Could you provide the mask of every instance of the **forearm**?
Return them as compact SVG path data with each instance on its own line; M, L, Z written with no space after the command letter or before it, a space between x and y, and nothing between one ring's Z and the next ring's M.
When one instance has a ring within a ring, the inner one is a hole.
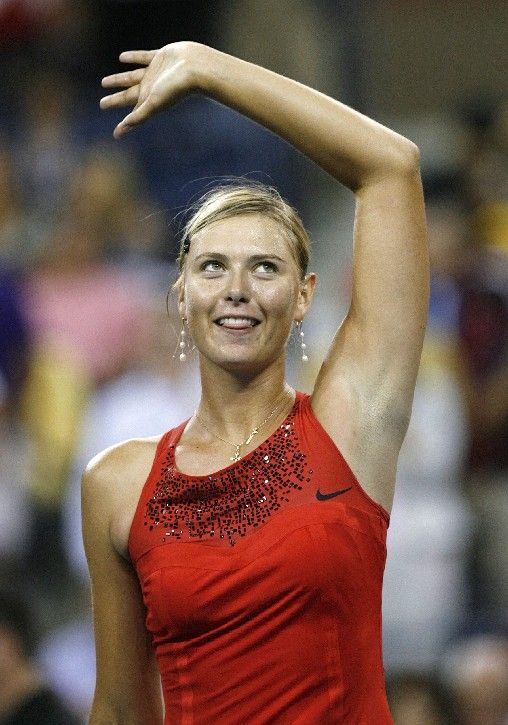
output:
M268 70L212 49L200 46L201 63L197 63L196 83L198 90L260 123L285 139L339 181L354 191L389 174L418 168L418 149L409 140L345 105L317 91Z

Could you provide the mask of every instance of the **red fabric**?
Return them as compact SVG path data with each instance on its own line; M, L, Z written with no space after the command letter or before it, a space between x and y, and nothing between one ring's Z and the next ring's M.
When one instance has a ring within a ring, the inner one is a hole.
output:
M152 635L161 674L166 710L165 723L188 725L257 725L263 723L321 725L332 723L383 725L392 723L385 692L381 645L381 594L389 515L365 493L335 445L312 413L309 397L299 392L292 413L269 439L240 461L219 472L218 481L233 481L222 502L211 501L203 493L212 477L187 476L175 470L174 449L186 423L165 434L159 443L153 465L136 509L129 540L130 555L138 574L147 611L146 624ZM249 480L259 498L259 485L266 487L269 508L261 524L256 514L245 527L220 538L221 522L252 506L244 504ZM213 534L202 511L207 508L218 522ZM317 489L323 494L350 489L327 500L317 500ZM179 538L172 532L171 520L180 517L178 528ZM173 497L170 486L178 487L180 499ZM195 504L194 525L188 510ZM286 439L287 455L279 441ZM260 470L260 483L252 483Z

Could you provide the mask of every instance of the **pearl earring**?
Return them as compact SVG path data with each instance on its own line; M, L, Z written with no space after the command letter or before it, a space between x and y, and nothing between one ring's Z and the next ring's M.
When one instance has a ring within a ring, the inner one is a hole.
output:
M302 321L297 321L297 325L299 332L301 349L302 351L302 355L301 359L304 363L308 361L308 357L306 353L306 344L304 341L304 333L302 329Z
M185 322L185 318L181 318L181 327L179 345L180 350L179 359L182 363L186 361L187 357L184 351L186 347L186 339Z

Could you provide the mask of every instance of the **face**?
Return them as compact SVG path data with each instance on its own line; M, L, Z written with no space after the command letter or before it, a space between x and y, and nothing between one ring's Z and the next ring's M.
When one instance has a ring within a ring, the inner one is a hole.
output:
M316 277L309 274L303 282L284 229L274 220L259 214L249 214L215 222L193 236L179 289L179 315L187 319L191 336L201 355L220 366L230 370L255 371L266 367L283 356L293 321L303 319L310 303Z

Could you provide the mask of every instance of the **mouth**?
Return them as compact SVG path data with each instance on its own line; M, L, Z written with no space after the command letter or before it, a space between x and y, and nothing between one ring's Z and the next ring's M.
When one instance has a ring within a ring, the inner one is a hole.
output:
M250 329L260 324L260 320L252 317L244 316L241 317L237 316L223 316L216 319L214 323L223 328L234 330L239 330Z

